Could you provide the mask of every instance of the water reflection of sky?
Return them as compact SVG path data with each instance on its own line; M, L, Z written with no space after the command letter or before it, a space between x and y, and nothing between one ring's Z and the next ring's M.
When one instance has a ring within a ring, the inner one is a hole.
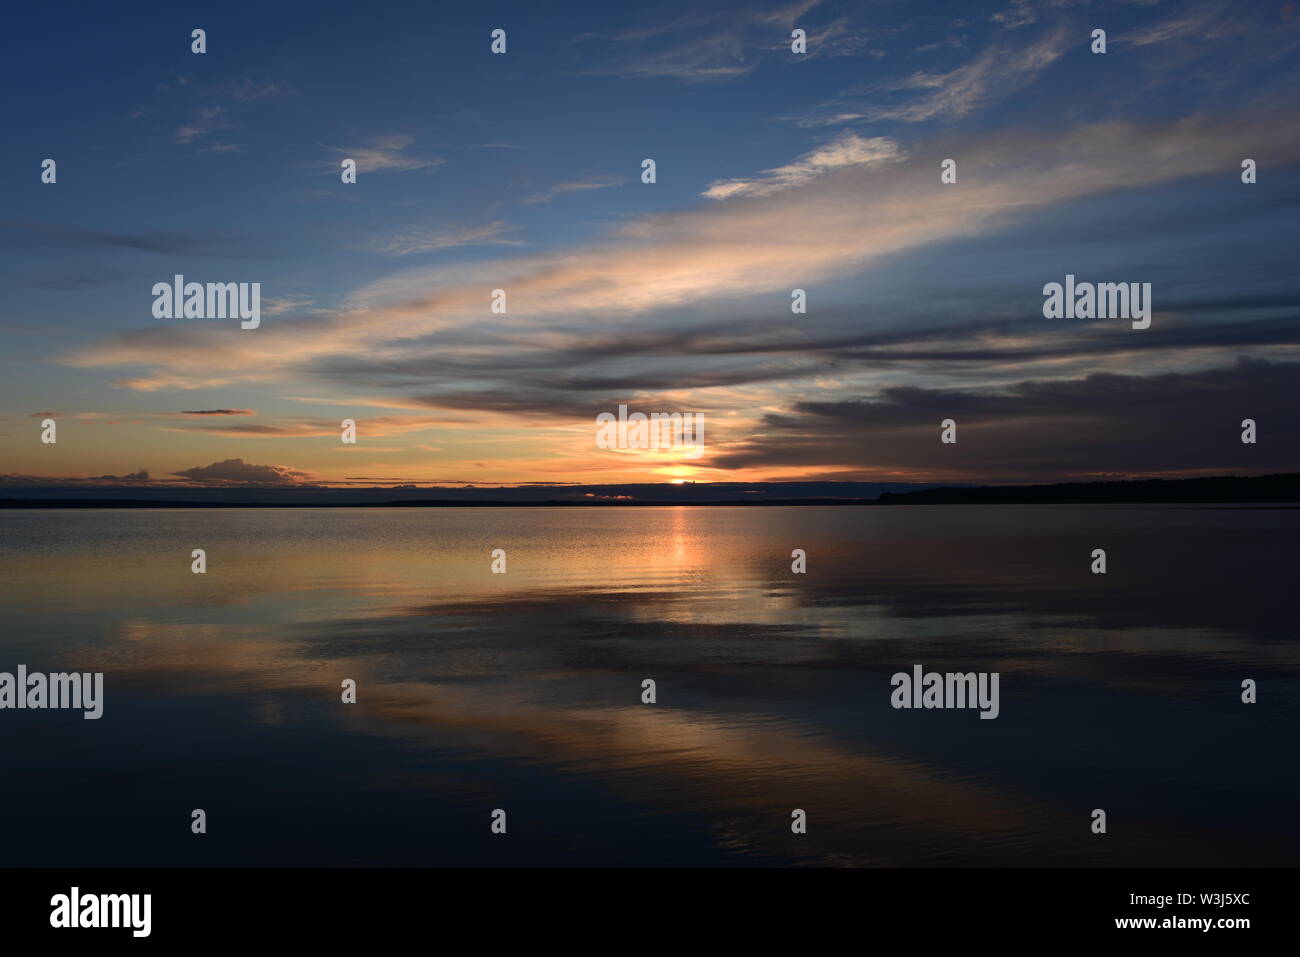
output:
M1286 569L1296 567L1298 511L1106 508L909 508L3 512L4 663L106 672L106 719L88 723L55 713L3 713L21 784L4 798L6 815L30 821L15 853L27 862L162 863L374 863L1295 864L1297 773L1276 756L1296 730L1297 651L1290 639ZM893 711L888 676L911 667L1001 672L1001 718L980 722L974 712ZM188 810L206 803L219 826L201 847L188 840ZM497 806L510 812L509 844L491 843L486 815ZM1113 825L1104 840L1087 832L1091 808L1106 807ZM67 818L120 822L72 838ZM1260 705L1239 704L1240 678L1260 681ZM1088 573L1091 548L1108 548L1109 575ZM339 683L350 676L360 686L357 706L339 704ZM790 835L789 811L808 810L809 834ZM208 574L189 573L192 547L207 548ZM808 551L808 575L790 573L791 549ZM490 573L491 549L507 549L508 574ZM658 704L640 704L642 678L657 680Z

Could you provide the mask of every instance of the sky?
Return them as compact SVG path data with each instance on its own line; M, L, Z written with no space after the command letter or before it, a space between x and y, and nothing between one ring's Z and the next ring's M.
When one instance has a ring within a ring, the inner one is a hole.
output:
M798 2L790 3L461 3L169 4L18 6L0 40L6 95L0 185L0 485L461 485L715 481L1023 482L1300 470L1300 10L1295 2ZM261 321L155 317L153 286L180 274L189 282L260 282ZM1120 319L1044 318L1044 284L1077 281L1150 283L1151 328ZM597 415L629 411L704 414L705 450L599 448ZM341 441L343 419L356 421L356 444ZM1245 418L1257 422L1257 442L1241 442ZM206 53L191 52L193 29L205 30ZM356 160L356 183L342 183L343 160ZM57 442L41 442L45 419L57 421ZM942 420L955 422L957 442L941 442ZM1243 159L1256 161L1256 182L1242 182ZM56 160L56 182L42 182L44 159ZM491 311L494 289L506 291L506 312ZM495 29L505 30L506 53L491 52ZM806 53L791 50L794 29L806 32ZM955 160L955 182L941 182L943 160ZM805 291L806 312L792 312L793 289Z

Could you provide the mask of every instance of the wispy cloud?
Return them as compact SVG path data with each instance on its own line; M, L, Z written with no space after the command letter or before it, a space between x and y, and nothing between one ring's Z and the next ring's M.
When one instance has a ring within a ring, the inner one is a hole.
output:
M262 300L261 311L269 316L278 316L307 308L317 301L313 298L298 296L287 296L275 298L267 298Z
M988 16L988 20L1011 29L1031 25L1039 21L1039 4L1032 0L1013 0L1008 7L1000 11L996 11Z
M552 366L592 336L572 326L598 315L607 324L720 299L765 296L829 277L859 273L883 257L937 242L994 232L1055 204L1237 167L1241 141L1281 163L1300 161L1292 114L1261 116L1239 115L1217 122L1197 117L1166 123L1104 123L1053 133L1053 150L1041 150L1042 130L989 133L910 147L908 161L810 164L798 159L787 165L799 173L749 177L759 184L743 202L720 202L671 214L645 216L616 228L600 243L505 259L407 270L355 291L347 312L266 326L255 335L212 325L141 330L73 350L61 361L82 369L126 365L147 370L122 382L133 389L192 388L243 381L282 381L288 376L351 370L357 387L437 378L466 388L494 373L516 383L522 399L533 369L547 372L540 381L542 408L558 382L574 380L572 369ZM646 384L670 389L674 382L714 387L783 375L780 365L705 370L676 363ZM965 170L979 170L954 191L936 187L939 157L961 155ZM623 368L611 368L591 383L593 393L638 386ZM510 314L488 318L486 291L499 286L510 291ZM845 160L876 154L848 147Z
M242 423L190 424L165 427L166 431L195 433L241 439L270 438L315 438L339 435L339 418L308 418L281 419L260 423ZM445 415L427 415L428 404L420 406L426 414L368 416L356 419L363 434L368 438L402 435L460 424ZM228 413L186 413L184 415L241 414L238 409ZM368 444L365 451L373 451Z
M905 156L897 143L886 137L864 138L847 131L828 143L804 154L788 164L761 172L753 177L717 181L709 185L702 195L712 199L725 199L740 196L760 196L804 185L842 168L854 166L872 166L900 160Z
M819 5L820 0L798 0L792 3L756 9L751 6L724 7L648 24L607 37L592 35L581 37L632 49L606 64L585 71L590 74L619 76L634 79L670 78L690 82L730 80L746 75L756 68L764 51L789 48L789 40L777 44L770 38L780 30L785 39L794 25L798 19ZM823 40L822 53L832 49L832 42L853 50L845 23L839 20L829 26L811 29L809 34Z
M446 161L440 158L418 156L407 151L415 139L412 135L393 134L376 138L368 145L356 145L347 149L332 148L338 155L356 160L358 172L402 172L421 169L431 169L442 165ZM338 165L329 163L329 171L337 173Z
M923 53L946 49L961 49L966 44L966 37L963 35L946 38L944 40L936 41L919 46L913 51L916 53Z
M371 249L385 255L400 256L468 246L504 246L519 245L523 242L508 235L521 228L502 221L496 221L478 226L467 226L438 230L414 228L393 236L372 241Z
M226 116L226 108L219 105L207 105L199 108L191 122L178 128L175 132L174 137L175 143L188 144L215 131L229 126Z
M862 112L843 111L827 113L785 117L801 128L815 128L831 126L841 126L869 119L868 115Z
M1187 39L1214 39L1218 33L1217 28L1226 9L1217 3L1181 10L1180 15L1149 27L1116 35L1116 42L1141 47L1175 42Z
M181 144L191 144L221 130L233 129L236 125L231 113L245 113L249 105L260 100L282 96L288 91L280 84L269 82L257 82L247 78L229 82L224 82L208 88L196 95L210 101L196 109L191 120L177 129L174 134L174 141ZM203 148L209 152L242 152L242 146L228 143L215 143ZM182 79L180 86L187 86L188 80ZM142 116L145 111L136 111Z
M526 199L526 203L532 205L548 203L558 196L569 193L600 189L623 185L624 180L612 177L598 177L589 179L555 184L543 191L535 194Z
M287 91L282 85L271 82L259 82L245 78L231 83L229 89L232 96L241 103L247 103L266 98L284 95Z
M945 73L916 72L905 78L879 82L859 91L865 104L859 111L867 121L891 120L912 123L940 119L960 119L1025 87L1063 55L1069 41L1069 34L1063 27L1024 45L1012 45L1002 40L994 42L972 61ZM893 104L878 104L883 95L899 94Z
M73 246L104 246L135 250L149 253L224 256L236 255L239 244L234 238L160 232L154 233L118 233L72 226L63 226L17 220L0 219L0 242L28 246L34 243L48 242Z

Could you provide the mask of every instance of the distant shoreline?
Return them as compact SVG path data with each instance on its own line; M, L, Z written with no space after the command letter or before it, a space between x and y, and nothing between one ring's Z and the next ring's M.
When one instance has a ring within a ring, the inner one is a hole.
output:
M1300 472L1258 476L1225 476L1184 479L1155 479L1011 486L913 487L900 483L882 489L876 496L827 494L842 484L846 490L863 491L870 483L707 483L678 485L568 486L562 491L569 497L555 497L556 491L519 487L500 489L455 488L437 489L444 497L419 497L417 489L309 489L259 488L185 489L194 498L176 497L178 490L156 489L157 498L134 488L0 489L0 509L275 508L452 508L657 507L736 507L951 505L1250 505L1278 507L1300 504Z
M122 508L307 508L551 508L560 507L583 508L615 507L744 507L865 505L874 506L880 504L877 499L803 499L748 501L731 499L695 501L650 500L630 501L581 501L553 500L531 501L492 501L426 500L367 502L204 502L97 499L0 499L0 509L61 508L69 509Z
M1174 501L1124 501L942 502L882 502L878 500L786 501L748 502L730 500L686 502L659 501L586 503L561 501L543 502L437 502L337 503L225 503L199 502L136 502L75 500L71 502L23 501L0 501L0 510L67 510L278 509L312 510L327 509L440 508L472 509L477 508L533 509L538 508L735 508L928 506L1087 506L1092 505L1153 506L1281 510L1300 509L1300 502Z

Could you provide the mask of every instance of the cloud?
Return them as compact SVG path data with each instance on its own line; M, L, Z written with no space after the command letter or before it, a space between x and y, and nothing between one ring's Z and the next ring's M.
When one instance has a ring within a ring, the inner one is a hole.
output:
M466 246L504 246L519 245L523 242L506 235L521 228L502 221L495 221L479 226L467 226L437 230L417 228L380 240L371 241L371 249L385 255L400 256Z
M314 304L316 300L312 298L299 296L288 296L276 298L266 298L261 301L261 310L265 315L276 316L302 309Z
M706 13L696 12L674 19L663 17L646 25L607 37L590 33L578 39L598 40L600 44L632 49L622 53L607 64L587 70L587 74L616 76L632 79L676 79L691 83L732 80L746 75L758 66L763 52L778 49L789 52L789 40L773 45L768 39L779 29L787 37L796 20L819 5L820 0L797 0L793 3L757 9L751 5L718 7ZM825 52L857 49L842 20L827 27L809 30L810 48L816 55L818 38L824 42Z
M249 104L265 99L281 96L287 92L281 85L269 82L257 82L246 78L231 82L218 84L203 91L199 95L210 100L222 100L226 102L209 102L196 108L191 120L175 130L173 137L175 142L182 144L191 144L220 130L231 129L236 125L232 118L232 113L244 113ZM201 148L205 152L243 152L240 145L228 143L214 143ZM143 115L145 111L137 111L132 118ZM186 85L188 81L182 77L180 85Z
M943 40L933 42L916 47L913 52L918 53L922 53L945 49L961 49L966 44L966 36L960 36L950 37Z
M1238 167L1242 141L1280 165L1300 160L1293 114L1238 115L1224 121L1197 116L1170 122L1092 124L1069 130L996 131L912 145L906 161L810 163L806 154L774 172L755 174L728 200L674 213L643 216L615 227L601 242L506 258L403 270L353 292L342 312L264 326L255 336L216 324L146 328L75 349L61 359L75 368L134 367L124 384L137 390L213 387L239 382L281 382L295 375L336 375L339 367L357 369L351 381L360 385L408 380L410 363L427 362L449 392L471 391L495 370L509 382L533 368L580 379L570 362L585 346L620 335L632 341L643 334L638 319L663 332L668 313L693 326L690 311L738 300L771 302L824 279L861 274L899 254L937 243L987 236L1064 203L1155 186ZM696 381L700 370L667 358L659 384ZM961 185L949 189L938 184L939 159L961 156ZM493 287L509 289L509 314L489 316L486 296ZM810 372L808 355L790 354L786 374ZM735 360L715 373L736 383L747 371ZM611 383L630 370L607 360L603 374ZM749 372L767 380L781 372L774 362ZM878 313L861 320L877 332L885 328ZM840 159L861 159L868 154L850 147ZM592 335L591 318L599 317L601 334Z
M1141 47L1174 42L1187 39L1216 39L1216 23L1225 9L1221 5L1211 4L1195 9L1187 10L1179 16L1145 28L1116 34L1115 40L1121 43Z
M146 469L123 475L106 475L83 477L60 477L36 476L12 473L8 474L0 474L0 487L37 487L60 486L115 485L136 485L151 484L150 476Z
M243 485L275 485L282 486L302 484L311 478L309 473L285 466L271 465L257 465L246 463L241 458L233 458L209 465L176 471L171 474L206 484Z
M241 103L247 103L266 98L281 96L287 92L285 88L279 84L271 82L261 83L245 78L231 83L229 88L232 96Z
M232 416L252 415L256 414L255 410L239 409L216 409L212 410L203 410L160 413L163 415L178 416Z
M356 160L358 172L402 172L423 169L431 169L442 165L446 161L440 158L422 157L408 153L407 149L414 141L414 137L406 134L394 134L377 138L368 146L355 146L349 149L332 148L338 155ZM329 171L338 173L338 164L327 164Z
M555 184L543 191L532 196L524 201L528 204L542 204L551 202L556 196L572 192L585 191L623 185L624 180L616 178L593 178L593 179Z
M1106 475L1157 475L1231 470L1258 473L1300 470L1300 394L1295 389L1300 364L1243 359L1228 367L1144 376L1095 373L1076 379L1022 381L997 392L899 386L885 388L875 397L825 402L799 401L790 412L770 414L755 436L716 456L709 464L722 469L801 466L805 474L867 479L904 473L922 481L1010 481ZM1240 442L1241 420L1255 417L1270 434L1267 443L1251 447ZM940 422L948 417L956 420L958 442L947 446L939 441Z
M236 438L292 438L337 437L340 432L340 419L305 418L282 420L279 424L257 423L222 424L191 424L166 427L166 431L195 433ZM370 439L423 431L458 423L443 416L415 415L375 416L355 419L360 433ZM427 407L413 401L412 406ZM371 446L366 451L376 451Z
M139 471L120 476L114 475L102 475L87 481L101 482L126 483L124 484L149 482L150 478L149 473L145 470L139 470Z
M1012 46L1002 41L993 43L971 62L945 73L915 73L903 79L878 83L865 89L866 104L860 111L867 121L889 120L914 123L938 119L960 119L995 101L1001 100L1032 82L1040 73L1058 60L1066 51L1070 36L1064 27L1022 46ZM892 104L878 104L883 94L901 93L900 101Z
M717 181L709 185L702 195L712 199L724 199L742 195L764 195L804 185L831 172L845 167L878 165L903 159L904 155L897 143L886 137L864 138L850 132L846 132L830 142L802 155L789 164L764 171L754 177Z
M1034 24L1038 21L1038 13L1034 0L1013 0L1007 9L994 12L988 16L988 20L1011 29Z
M51 242L73 246L94 247L115 247L145 252L194 256L234 256L238 248L238 240L214 237L209 234L191 235L163 232L144 234L129 234L0 218L0 236L6 244L26 246L41 242Z
M827 114L808 116L786 117L795 122L800 128L813 128L846 124L868 119L868 115L861 112L839 112Z
M690 82L714 81L738 78L752 71L758 62L745 63L745 46L741 37L731 30L723 28L694 36L689 35L678 43L665 49L639 52L609 65L586 71L596 75L610 75L635 79L673 78ZM632 39L629 34L616 39Z
M201 106L197 111L193 120L188 124L180 127L175 131L174 138L176 143L188 144L219 129L228 127L229 123L225 120L226 112L225 107L218 105Z
M168 431L200 432L230 437L317 437L337 434L340 430L331 424L322 424L274 425L258 423L227 425L200 425L169 427Z

